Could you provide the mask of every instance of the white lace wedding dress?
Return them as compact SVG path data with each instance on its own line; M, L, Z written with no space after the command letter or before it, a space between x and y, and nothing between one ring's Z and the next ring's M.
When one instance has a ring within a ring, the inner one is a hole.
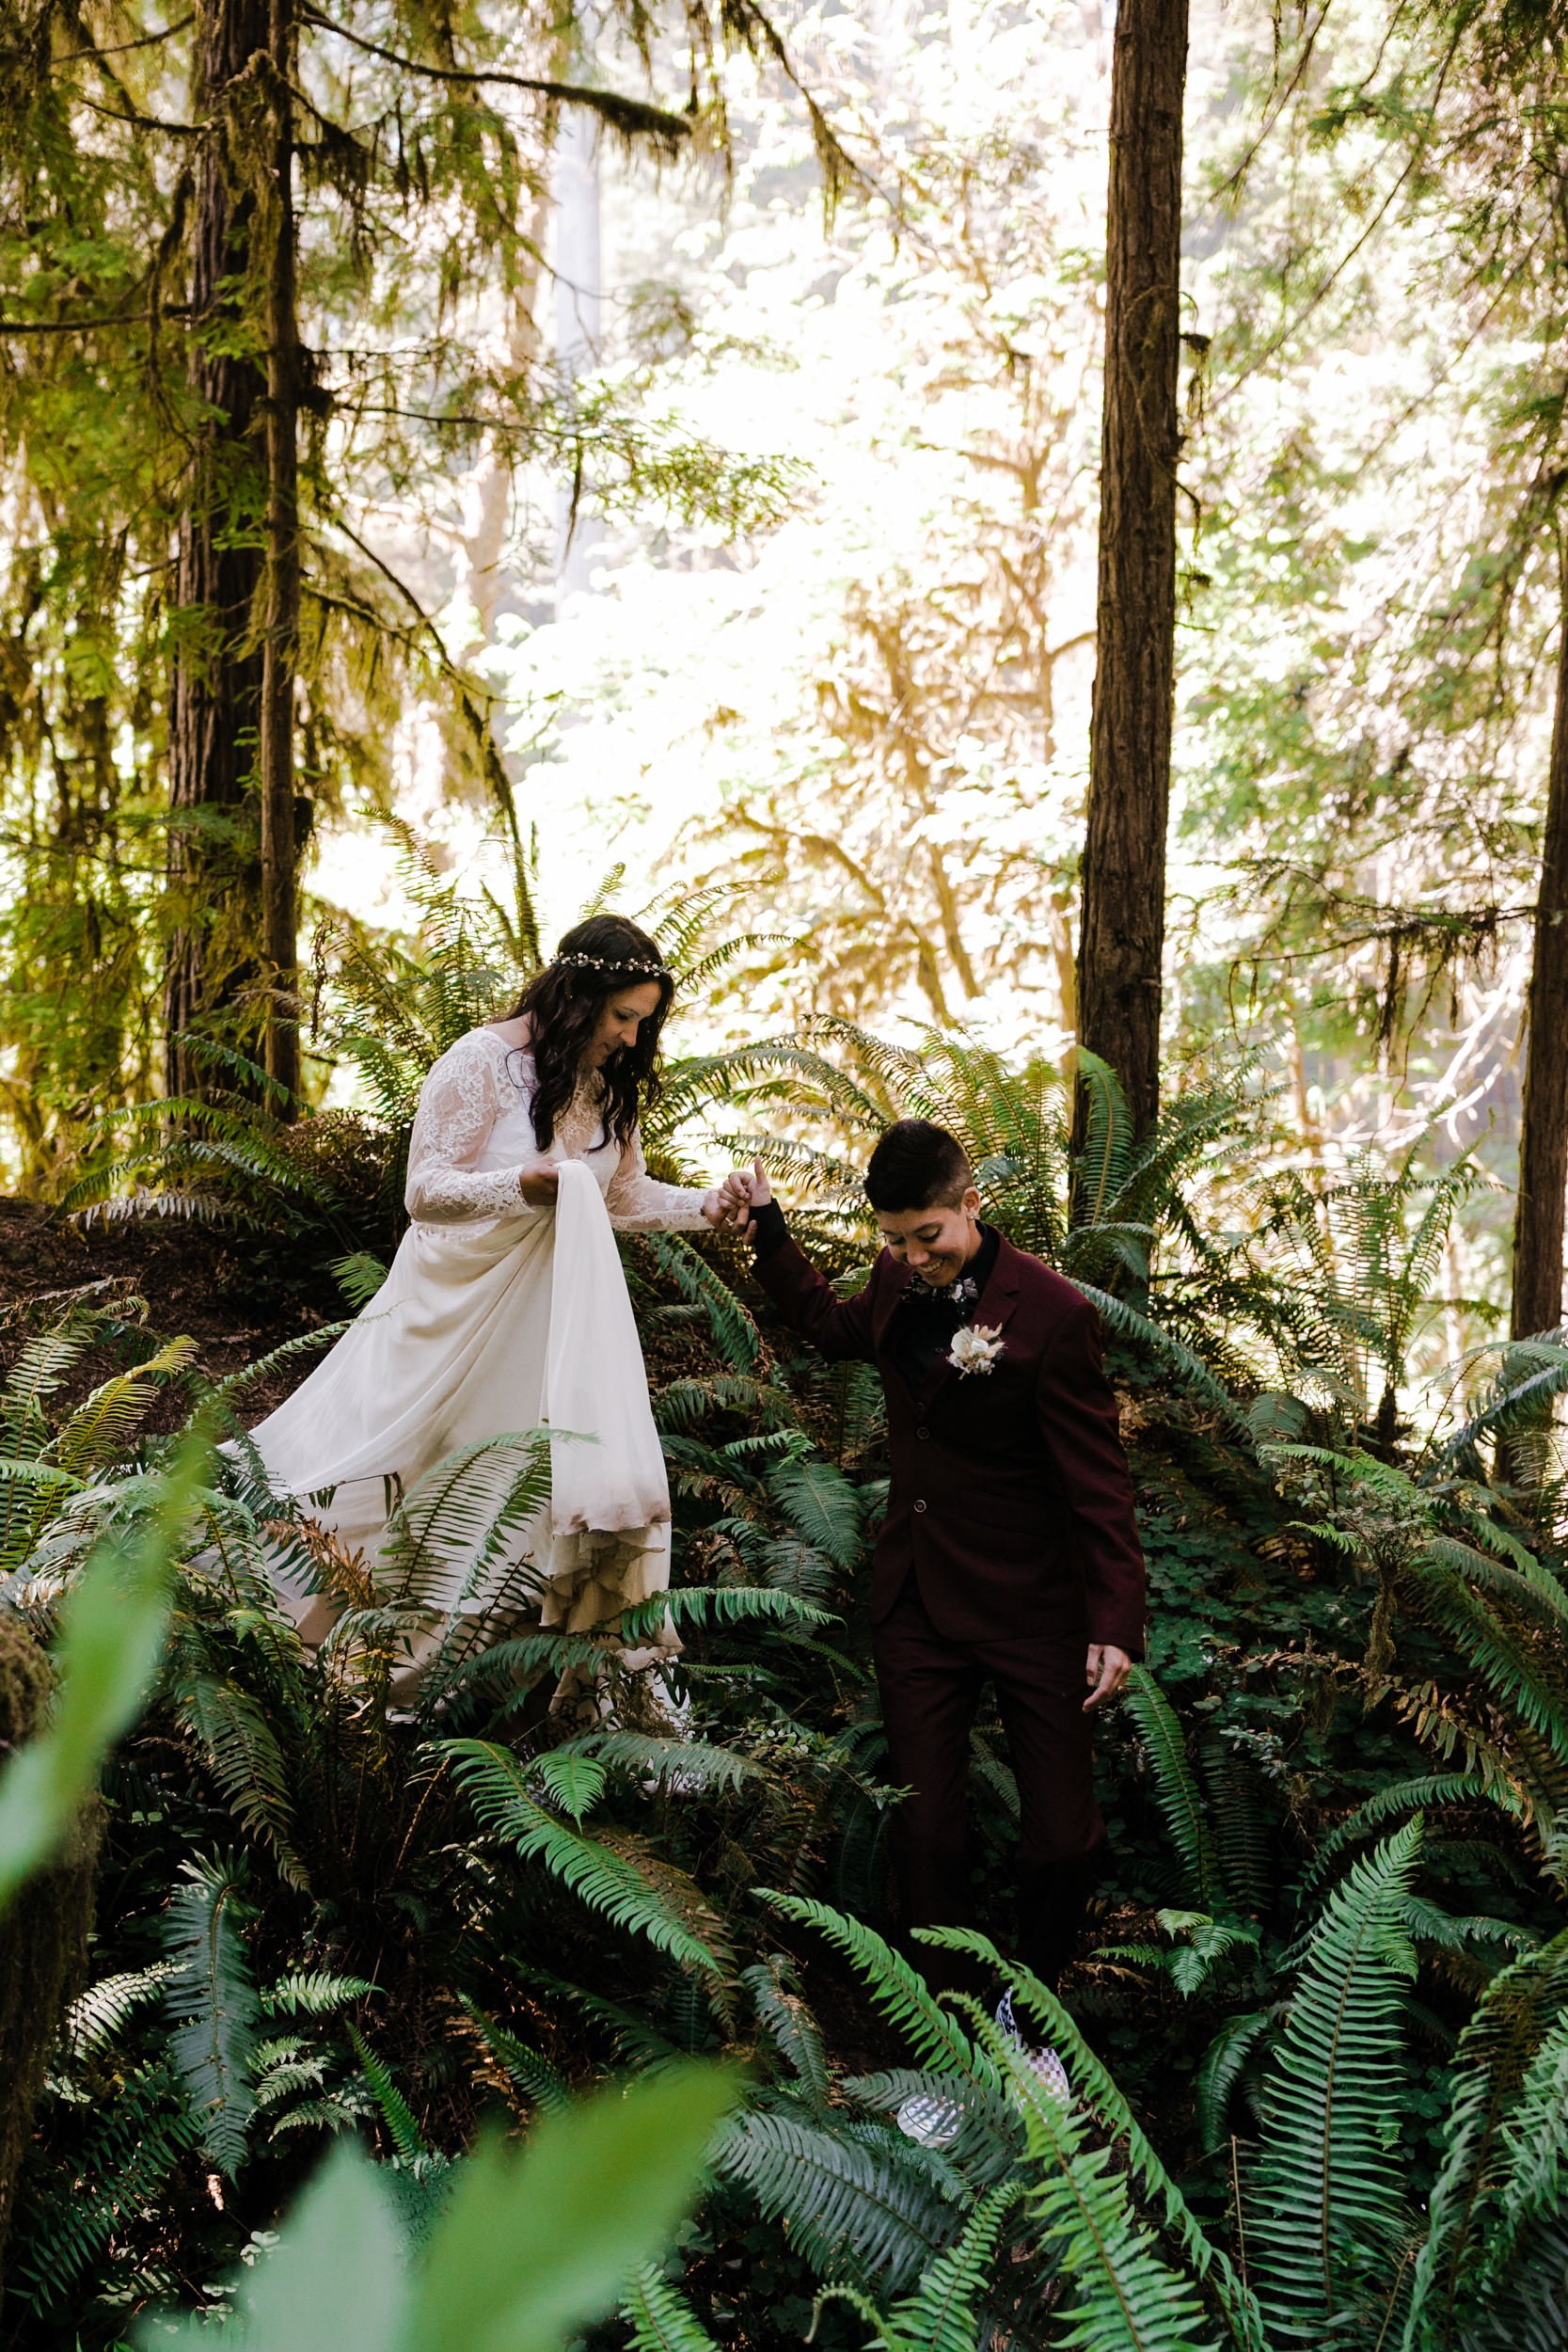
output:
M517 1191L520 1169L540 1158L530 1109L535 1077L532 1056L483 1026L462 1037L434 1066L423 1088L411 1140L405 1202L411 1221L384 1286L302 1387L251 1433L275 1490L314 1500L310 1514L351 1548L374 1551L393 1500L436 1463L468 1443L550 1424L551 1501L521 1539L516 1556L531 1564L544 1624L582 1630L668 1585L670 1499L635 1323L611 1230L684 1230L701 1225L704 1194L652 1180L635 1137L623 1147L606 1138L594 1076L559 1120L547 1157L562 1168L556 1206L531 1208ZM281 1591L308 1641L323 1638L335 1612L313 1595ZM479 1612L489 1599L455 1576L440 1605Z

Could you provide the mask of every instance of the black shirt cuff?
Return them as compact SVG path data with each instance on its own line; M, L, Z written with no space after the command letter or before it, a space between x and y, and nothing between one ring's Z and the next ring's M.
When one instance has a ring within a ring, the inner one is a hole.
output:
M781 1207L775 1200L754 1207L752 1214L753 1232L752 1244L755 1262L759 1263L776 1254L790 1239L787 1224Z

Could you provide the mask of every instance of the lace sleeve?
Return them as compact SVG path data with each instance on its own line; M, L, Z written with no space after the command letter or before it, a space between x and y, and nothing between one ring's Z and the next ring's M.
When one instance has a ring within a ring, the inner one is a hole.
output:
M705 1197L705 1191L664 1184L649 1177L640 1141L635 1132L622 1151L616 1171L606 1189L606 1204L613 1226L620 1230L694 1230L703 1226L702 1205Z
M444 1055L432 1069L421 1092L410 1142L404 1205L410 1217L420 1222L444 1223L490 1217L503 1213L532 1214L518 1189L521 1165L485 1171L473 1167L500 1113L496 1059L483 1045L465 1038Z

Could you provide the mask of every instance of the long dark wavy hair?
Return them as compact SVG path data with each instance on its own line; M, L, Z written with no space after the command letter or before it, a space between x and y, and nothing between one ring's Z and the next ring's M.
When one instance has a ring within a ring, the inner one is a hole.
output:
M608 999L626 988L654 979L659 991L656 1010L641 1024L635 1047L618 1049L601 1070L605 1137L625 1145L644 1111L658 1101L660 1036L675 986L655 940L626 917L601 914L575 926L558 942L557 960L542 969L527 985L506 1018L531 1017L537 1084L531 1107L538 1148L547 1151L554 1139L557 1120L573 1100L581 1080L584 1061ZM559 960L574 956L596 958L596 964L576 964Z

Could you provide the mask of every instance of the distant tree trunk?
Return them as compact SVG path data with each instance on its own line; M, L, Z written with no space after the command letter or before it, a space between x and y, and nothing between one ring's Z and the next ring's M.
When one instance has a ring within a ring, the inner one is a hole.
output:
M1568 1188L1568 580L1565 577L1544 847L1536 908L1532 966L1528 997L1527 1040L1513 1247L1511 1332L1517 1339L1557 1328L1562 1318L1565 1192Z
M1183 101L1187 43L1187 0L1123 0L1117 12L1112 71L1105 346L1097 637L1078 977L1079 1042L1116 1069L1139 1131L1157 1115L1165 859L1174 687L1180 252Z
M598 365L602 349L602 272L600 155L601 124L585 107L568 106L562 111L556 132L553 168L555 213L556 359L562 375L571 383ZM589 592L603 533L593 501L593 485L579 480L560 495L557 524L556 598L558 612L569 596ZM577 13L574 70L588 79L599 18L592 1Z
M298 1084L297 846L294 745L294 707L300 593L297 459L299 376L293 191L293 133L291 89L294 42L292 0L270 0L269 48L272 69L272 186L268 223L268 363L266 405L266 606L260 731L260 780L262 918L261 942L272 993L265 1035L268 1073L294 1093Z
M166 1080L169 1092L211 1091L214 1081L176 1038L252 997L261 978L261 873L252 793L261 714L262 656L254 632L264 557L256 538L262 490L256 433L267 375L253 358L211 347L214 330L237 318L232 284L245 271L255 207L232 161L225 96L269 38L268 0L208 0L198 18L192 100L197 119L213 123L197 160L190 274L191 351L188 384L195 412L186 498L177 547L174 677L169 729L168 925L165 988ZM226 1033L254 1050L260 1043L260 1017L240 1012Z

